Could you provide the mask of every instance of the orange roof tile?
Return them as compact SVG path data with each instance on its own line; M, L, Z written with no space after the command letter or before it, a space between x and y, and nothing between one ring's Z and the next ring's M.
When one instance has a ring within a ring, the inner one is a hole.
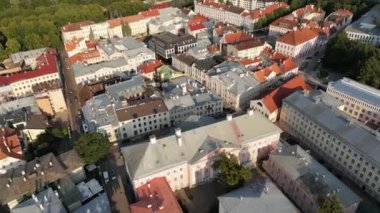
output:
M261 40L257 38L251 38L251 39L244 41L238 43L234 45L237 50L244 50L260 46L262 46L266 43Z
M10 157L19 159L23 159L22 150L21 145L15 130L11 128L6 127L4 128L0 128L0 160Z
M175 197L168 183L167 182L165 177L158 177L151 180L147 183L141 186L136 189L136 193L139 201L131 205L131 213L149 213L153 212L160 213L182 213L182 210Z
M122 18L114 18L116 19L112 19L108 20L109 27L112 28L119 26L121 26L123 22L122 23Z
M339 9L337 10L332 13L337 14L344 16L353 16L353 13L351 11L344 9Z
M305 28L298 30L294 31L290 31L283 35L277 39L278 42L287 43L285 44L296 46L300 44L304 43L317 37L318 37L318 34L312 30L307 28Z
M299 65L295 62L294 58L290 57L286 59L282 62L281 71L284 74L297 68L298 66Z
M212 0L198 0L197 2L210 7L222 9L226 9L228 6L225 4L219 3Z
M142 64L138 67L138 70L142 73L147 74L157 71L155 70L163 65L163 63L159 60L151 60L153 61L149 61Z
M76 49L78 45L83 39L79 39L75 38L73 39L68 41L64 44L65 48L66 51L68 52L72 51Z
M272 4L264 8L257 9L251 12L251 18L254 19L258 19L268 15L268 14L272 13L277 10L281 8L286 8L290 7L286 4L287 3L281 2L273 4Z
M268 110L268 111L272 113L280 107L282 103L282 100L294 92L298 90L312 90L312 89L306 82L303 76L299 75L294 77L279 87L272 91L261 99L263 103Z
M290 29L291 30L298 26L298 24L299 24L297 20L289 17L281 17L277 19L270 24L270 25L279 27L284 28Z
M138 13L145 17L155 17L160 15L159 12L159 10L157 9L151 9L153 10L148 10L140 12Z
M125 17L122 18L123 22L130 23L136 22L142 20L146 18L146 17L140 14L136 14L138 15L133 15Z
M87 61L87 60L95 58L100 57L100 54L98 50L94 49L95 50L89 50L89 51L76 54L73 56L69 58L70 63L73 64L77 63L78 62L82 62L86 63Z
M261 83L263 83L267 81L267 77L272 73L275 73L276 76L282 73L280 67L275 63L270 66L255 72L254 73L255 78Z
M230 44L238 42L246 41L251 39L252 37L248 34L246 32L240 31L238 31L234 33L229 33L224 35L224 43Z
M162 3L158 4L153 4L149 9L153 10L154 9L162 9L166 8L171 7L170 4L166 3Z
M67 32L80 30L81 28L81 27L93 24L95 24L95 22L87 20L85 21L84 21L73 23L69 23L65 25L61 28L63 32Z

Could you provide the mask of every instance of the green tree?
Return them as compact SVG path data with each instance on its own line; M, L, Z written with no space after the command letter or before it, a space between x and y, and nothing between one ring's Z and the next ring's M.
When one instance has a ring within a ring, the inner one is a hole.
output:
M128 23L124 23L126 24L123 24L122 29L123 31L123 35L126 36L131 36L131 29Z
M4 46L0 45L0 63L5 59L9 56L8 55L6 51L3 47Z
M343 213L343 207L341 202L337 196L336 195L332 195L334 196L329 197L324 200L322 205L318 212L319 213Z
M212 166L213 168L214 169L220 172L220 176L222 180L230 186L236 186L243 183L251 178L252 174L250 170L247 168L240 165L238 160L236 156L232 154L227 154L223 151L214 162Z
M21 50L21 46L20 43L16 40L18 39L13 38L9 38L7 41L6 46L7 53L9 54L13 53L18 52Z
M63 139L67 137L68 137L68 128L53 128L49 130L49 132L52 136L56 138Z
M43 47L45 45L43 45L41 37L37 34L33 33L26 35L24 41L24 45L26 49L35 49Z
M101 134L97 133L91 133L87 134L81 135L81 137L75 142L74 147L78 154L80 155L84 162L89 164L98 162L98 161L103 159L108 155L110 151L111 145L107 138L103 137Z

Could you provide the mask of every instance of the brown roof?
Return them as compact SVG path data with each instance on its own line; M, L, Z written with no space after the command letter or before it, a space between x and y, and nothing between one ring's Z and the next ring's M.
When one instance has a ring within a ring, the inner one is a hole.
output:
M290 31L287 33L278 38L277 41L291 45L296 46L300 44L304 43L317 37L318 37L318 34L312 30L311 30L307 28L305 28L298 30L294 31Z
M67 164L74 164L73 162L67 162L54 156L54 154L50 153L33 160L29 162L24 166L20 166L12 170L8 170L7 173L0 175L0 188L2 189L2 193L0 193L0 204L5 204L11 201L19 198L25 195L30 194L43 189L48 184L56 181L65 177L71 173L74 169L78 169L71 166L67 166ZM23 180L24 176L22 173L23 169L25 171L25 175L26 181ZM5 186L9 183L9 187ZM81 165L76 163L74 165Z
M87 85L82 88L79 92L79 99L81 106L83 106L87 100L91 99L94 95L95 94L100 93L104 93L105 91L104 84L102 83L98 83L91 85Z
M44 91L55 90L61 88L61 86L60 81L56 79L57 80L53 80L37 84L33 85L32 88L33 92L35 93L46 92Z
M65 25L61 28L63 32L67 32L80 30L82 26L86 26L88 25L95 24L95 22L87 20L85 21L83 21L74 23L70 23Z
M254 39L249 39L251 40L241 42L234 45L237 50L244 50L260 46L264 45L264 42L259 39L253 38Z
M298 22L297 19L295 19L288 17L289 18L285 17L281 17L277 19L270 24L271 25L275 26L292 30L293 29L298 26Z
M133 105L120 109L116 111L119 121L125 121L133 119L140 117L146 116L159 113L167 112L168 110L163 100L161 99L149 99L147 100L143 100Z
M146 18L146 17L140 14L136 14L138 15L133 15L125 17L123 17L123 22L130 23L136 22L142 20Z
M0 160L2 160L8 157L16 158L19 159L23 159L22 151L20 142L15 130L11 128L6 127L4 128L0 128Z
M241 14L246 10L244 9L239 7L233 6L231 6L227 8L226 11L240 15Z

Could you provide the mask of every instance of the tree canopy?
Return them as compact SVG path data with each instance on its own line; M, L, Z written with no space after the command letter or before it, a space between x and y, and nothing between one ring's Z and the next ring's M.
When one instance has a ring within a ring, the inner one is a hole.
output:
M60 27L70 22L76 22L86 20L91 20L97 22L103 21L107 19L123 16L133 15L148 8L150 4L146 4L139 0L72 0L0 0L0 47L0 61L7 57L9 54L36 48L47 47L62 48L62 43L60 39Z
M329 41L326 47L326 53L322 61L322 65L329 70L332 71L343 73L347 76L361 82L380 89L380 69L378 69L380 66L380 50L372 45L370 44L366 44L356 41L349 40L345 32L340 32L336 37Z
M232 154L227 154L223 152L219 154L218 159L216 159L212 166L215 170L219 171L221 176L221 179L230 186L236 186L250 179L252 175L251 171L247 168L240 165L238 160L236 156Z
M324 200L322 205L318 212L319 213L343 213L343 207L340 200L339 199L336 195L329 197L325 199Z
M77 152L81 157L84 162L88 164L95 163L103 159L108 155L110 151L111 145L107 138L103 137L101 134L97 133L90 133L82 135L81 136L76 142L75 141L74 147Z
M33 151L35 156L41 156L50 152L52 152L57 153L59 145L62 141L68 137L68 129L64 127L62 128L55 127L51 128L52 127L45 129L45 132L37 136L36 140L31 144L31 147Z

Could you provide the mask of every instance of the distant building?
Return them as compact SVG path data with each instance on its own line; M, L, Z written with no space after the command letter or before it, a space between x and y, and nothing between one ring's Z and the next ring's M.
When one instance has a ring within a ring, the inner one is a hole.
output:
M190 55L185 54L181 54L172 57L172 66L176 68L178 70L185 73L186 75L190 75L190 74L192 70L192 66L193 64L197 59Z
M186 52L188 50L196 46L196 40L193 36L185 34L185 35L178 36L173 34L169 32L164 32L153 35L151 39L149 40L148 47L158 55L164 58L165 59L169 59L175 54Z
M353 16L353 14L351 11L344 9L338 9L326 17L325 22L326 23L334 24L337 29L337 31L339 31L343 29L347 26L351 24Z
M250 40L246 41L238 42L234 44L228 44L227 47L227 56L236 56L242 58L254 58L260 55L264 48L271 46L265 42L262 41L258 38L253 38Z
M347 33L347 37L351 40L355 40L358 41L365 43L371 44L376 46L380 44L380 32L378 24L378 20L380 17L380 5L376 5L360 18L347 27L346 26L345 32Z
M300 90L310 90L311 88L305 81L304 76L300 75L289 80L282 85L265 95L261 98L256 100L252 100L250 103L250 108L256 111L261 113L271 121L274 122L279 118L282 100L295 91Z
M269 175L286 194L288 195L303 212L313 213L317 213L322 205L324 200L331 196L335 195L341 201L344 212L355 213L361 201L361 198L325 168L310 156L307 152L297 145L280 145L277 151L269 154L269 159L263 163L263 167Z
M160 60L153 60L144 63L140 65L137 69L143 77L144 77L150 80L154 80L154 78L156 74L158 68L164 65L163 64Z
M350 179L366 192L378 201L380 200L380 159L378 153L380 149L380 141L378 136L371 130L341 111L344 107L343 103L331 96L321 91L310 92L312 93L297 91L283 100L280 118L280 124L286 132L299 139L299 141L327 163L335 170L346 177Z
M248 114L233 118L232 115L228 115L226 120L184 132L177 128L174 135L162 138L150 137L150 142L139 143L129 146L123 147L122 151L125 161L127 171L134 188L136 189L157 177L165 176L172 191L186 187L193 187L202 183L213 180L217 174L212 168L212 163L220 152L232 153L238 156L240 163L245 166L251 166L255 165L256 161L266 156L271 150L275 148L280 136L281 130L266 119L261 114L249 112Z
M286 16L282 17L281 17L277 19L269 25L269 33L268 31L269 36L280 36L290 31L297 30L298 28L299 23L297 19L291 15Z
M219 203L219 213L238 213L265 212L269 212L276 213L274 212L289 213L295 213L299 212L298 210L269 178L261 176L253 178L254 180L248 183L243 187L218 197Z
M168 183L164 177L156 177L146 183L146 184L142 185L136 189L136 193L138 202L130 205L131 213L144 213L149 212L166 213L181 213L183 212L172 191Z
M326 92L330 95L341 101L345 106L344 111L352 117L364 123L367 123L375 126L375 128L380 126L380 91L376 89L347 78L343 78L335 82L329 82Z

